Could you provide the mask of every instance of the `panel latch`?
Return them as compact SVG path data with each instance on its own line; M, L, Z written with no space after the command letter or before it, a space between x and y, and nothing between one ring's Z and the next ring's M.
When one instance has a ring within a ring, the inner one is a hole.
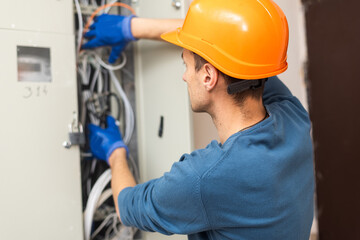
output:
M82 125L78 120L76 112L74 112L74 115L72 123L68 125L69 133L69 141L65 141L63 142L63 146L68 149L72 147L70 146L77 145L84 145L86 142L85 134L83 130L83 126Z

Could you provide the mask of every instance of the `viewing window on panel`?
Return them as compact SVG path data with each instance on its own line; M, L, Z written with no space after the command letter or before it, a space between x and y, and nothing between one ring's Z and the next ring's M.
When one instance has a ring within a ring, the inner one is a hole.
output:
M17 53L18 75L18 82L52 82L51 71L50 48L33 47L23 46L17 46Z

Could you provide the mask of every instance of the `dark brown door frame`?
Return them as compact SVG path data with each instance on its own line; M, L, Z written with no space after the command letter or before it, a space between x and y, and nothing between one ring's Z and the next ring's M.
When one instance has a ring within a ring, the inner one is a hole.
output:
M307 77L310 115L313 123L313 132L317 188L317 198L319 229L319 240L360 240L360 0L302 0L305 12L308 52L308 62Z

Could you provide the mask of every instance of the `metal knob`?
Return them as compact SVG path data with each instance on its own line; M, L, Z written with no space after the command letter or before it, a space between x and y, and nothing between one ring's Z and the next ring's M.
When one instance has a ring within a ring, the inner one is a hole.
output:
M64 141L63 144L62 144L64 148L69 149L71 148L72 144L70 142L66 141Z
M173 0L172 3L172 7L173 5L176 9L180 9L181 7L181 0Z

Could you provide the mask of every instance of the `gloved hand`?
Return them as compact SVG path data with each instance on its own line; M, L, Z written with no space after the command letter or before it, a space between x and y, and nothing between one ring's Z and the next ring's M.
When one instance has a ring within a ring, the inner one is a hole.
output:
M137 40L132 34L131 29L131 19L136 15L127 16L115 15L103 14L98 17L94 19L94 23L90 26L90 30L86 33L85 33L84 37L90 40L82 46L82 49L87 49L94 48L102 46L112 46L112 50L109 59L109 63L114 63L128 43L132 41Z
M109 165L109 158L113 151L118 148L125 148L128 155L129 151L127 147L123 142L121 134L118 127L115 122L114 118L110 116L107 116L107 128L105 129L102 128L93 124L88 124L89 133L89 137L90 147L91 151L96 158L106 161Z

